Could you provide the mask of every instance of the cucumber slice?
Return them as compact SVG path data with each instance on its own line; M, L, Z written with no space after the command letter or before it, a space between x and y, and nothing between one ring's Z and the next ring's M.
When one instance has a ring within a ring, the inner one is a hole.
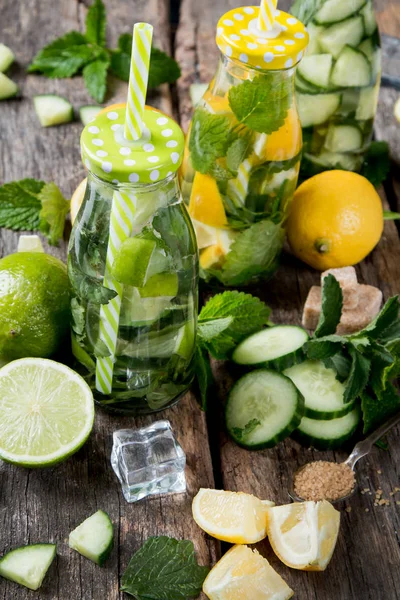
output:
M358 50L359 50L364 53L367 58L371 63L375 48L371 38L366 38L368 39L363 40L361 44L358 46Z
M299 74L297 70L297 72L295 77L295 81L296 91L297 91L304 94L309 94L313 95L322 93L321 92L321 90L315 86L310 84L303 79Z
M263 369L251 372L240 378L230 391L225 414L227 430L234 440L240 445L248 449L257 450L274 446L287 437L299 424L304 411L304 399L298 390L288 378L273 371Z
M304 445L313 447L320 450L335 449L339 448L348 440L353 436L360 422L360 410L358 405L352 411L341 417L329 420L315 420L304 416L300 425L293 435L297 439Z
M360 93L359 104L357 108L355 118L359 121L373 119L376 113L378 103L379 91L379 84L372 87L366 88L361 90Z
M101 106L93 105L86 105L79 108L79 114L81 121L85 126L89 124L97 115L102 109L102 107Z
M331 80L332 84L341 87L362 87L370 85L372 76L371 66L364 53L350 46L345 46L337 60L337 61L332 71Z
M309 23L307 26L307 30L309 34L309 43L306 50L306 55L308 56L321 53L321 48L319 42L319 36L325 28L321 26L316 25L313 23Z
M338 169L353 171L358 171L361 167L363 160L362 155L347 154L341 153L334 153L326 151L322 151L317 157L307 156L309 160L317 160L319 165Z
M198 105L204 94L207 90L209 86L207 85L209 84L199 83L195 83L190 85L189 92L191 101L193 108L194 108Z
M4 555L0 560L0 576L24 586L32 590L39 589L48 570L56 554L56 544L43 543L20 547L13 550Z
M369 0L365 5L360 12L362 16L364 23L364 27L366 36L370 37L374 33L377 28L377 22L375 16L372 2Z
M351 152L359 150L362 148L362 133L359 128L351 125L335 125L331 124L328 131L325 141L325 148L332 153L340 153Z
M5 45L1 43L0 44L0 72L3 72L7 70L11 65L14 62L15 58L14 53Z
M75 529L69 534L69 546L78 552L83 556L96 563L97 565L102 566L110 554L113 546L113 525L108 514L101 510L99 510L84 521Z
M55 95L47 94L42 95L38 95L33 98L34 106L35 110L40 122L43 127L53 126L70 122L73 118L73 107L65 98Z
M334 370L326 367L322 361L312 361L308 360L283 371L284 375L290 378L294 384L304 397L305 405L305 416L309 418L320 420L328 420L344 416L354 408L354 402L344 404L343 400L345 388L344 384L336 379L336 375Z
M300 120L303 128L321 124L328 120L336 111L340 104L341 98L340 94L335 94L321 94L317 95L301 94L297 94L297 103Z
M320 25L323 25L340 22L348 18L357 12L365 5L367 0L327 0L322 6L316 14L315 18L315 22Z
M16 95L18 91L18 86L10 79L3 73L0 72L0 100L4 100L12 97Z
M287 325L288 326L277 326L266 329L252 335L239 344L233 353L232 360L238 364L245 365L261 365L274 367L279 370L287 368L304 359L304 354L302 350L303 345L308 341L309 337L306 331L300 327Z
M349 89L344 90L342 94L342 98L340 106L338 110L338 114L348 117L350 116L354 117L359 103L359 98L360 90L351 88L347 88Z
M304 57L298 68L298 72L305 81L309 84L316 86L316 87L325 89L329 87L330 76L333 58L330 54L317 54L319 55L308 56Z
M323 50L328 53L332 54L334 58L338 57L345 45L356 47L360 44L364 34L363 18L360 16L356 16L340 23L338 23L327 28L319 34L319 42Z

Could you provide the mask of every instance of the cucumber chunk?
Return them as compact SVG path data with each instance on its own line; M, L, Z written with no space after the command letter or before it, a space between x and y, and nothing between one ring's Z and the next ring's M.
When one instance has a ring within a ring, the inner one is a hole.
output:
M101 106L93 105L85 105L87 106L82 106L79 110L79 114L81 121L85 126L89 124L97 115L102 109L102 107Z
M358 155L341 153L334 153L326 151L322 151L316 158L310 155L307 155L308 160L317 161L318 165L326 167L337 168L344 170L354 171L358 171L361 167L363 160L362 155Z
M341 98L340 94L335 94L330 94L311 95L307 94L297 94L297 103L300 120L303 128L321 124L328 120L336 111L340 104Z
M195 83L190 85L190 87L189 91L191 102L194 109L197 105L198 105L204 94L207 90L208 88L208 84L200 83Z
M304 399L289 378L270 370L264 369L251 372L240 378L230 391L225 414L227 430L233 439L240 445L248 449L256 450L274 446L287 437L299 424L304 411Z
M56 95L46 94L35 96L33 99L35 110L40 122L43 127L53 126L70 122L73 118L73 106L64 98Z
M321 48L319 42L319 36L325 28L321 26L316 25L313 23L309 23L307 26L307 30L309 34L309 43L306 50L306 55L308 56L321 53Z
M365 5L367 0L327 0L318 11L315 17L315 22L320 25L324 25L332 23L336 23L344 20L356 13L359 9Z
M98 511L88 518L69 534L69 546L78 552L83 556L94 562L101 567L110 554L113 546L113 526L108 514L101 510Z
M252 335L239 344L235 350L232 357L233 361L242 365L259 365L272 366L278 369L284 369L298 362L304 358L302 350L303 345L308 341L309 337L306 331L300 327L287 325L288 326L277 326L266 329Z
M304 94L309 94L313 95L321 93L321 89L311 84L304 80L297 70L297 72L295 78L295 82L296 90Z
M363 18L361 16L357 16L331 26L325 29L319 36L319 42L323 50L328 53L332 54L334 58L338 57L345 45L356 47L360 44L364 34Z
M335 125L331 124L328 131L325 141L325 148L329 151L335 153L353 152L362 148L362 133L359 128L351 125Z
M304 397L305 405L305 416L309 418L320 420L329 420L344 416L352 410L354 406L354 402L345 404L343 399L344 395L345 387L341 382L336 379L336 375L333 369L327 368L322 361L311 361L309 360L285 370L284 375L290 378L294 384Z
M360 90L352 88L348 88L342 92L342 98L340 106L338 110L338 114L348 117L354 117L359 103Z
M298 72L307 83L325 89L329 87L330 76L333 58L330 54L317 54L319 55L308 56L304 57L298 68Z
M300 425L293 436L306 446L311 446L317 449L323 450L340 448L343 444L353 436L360 422L360 410L358 405L353 410L342 417L329 420L315 420L304 416Z
M18 91L18 86L10 79L3 73L0 72L0 100L4 100L12 97L16 95Z
M339 87L362 87L367 86L371 83L372 73L371 66L364 53L350 46L345 46L337 60L332 72L331 79L332 84Z
M48 570L56 554L56 544L43 543L19 547L5 554L0 560L0 576L24 586L32 590L39 589Z
M359 46L358 45L358 50L359 50L364 53L367 58L371 62L374 52L375 48L371 38L366 38L368 39L363 40Z
M364 23L364 27L366 36L370 37L374 33L377 28L377 24L374 12L372 1L368 1L365 5L360 12L362 16Z
M0 44L0 72L3 72L7 70L11 65L14 62L15 58L14 53L5 45L1 43Z
M360 93L359 103L356 112L355 116L356 120L362 121L364 120L373 119L376 113L378 103L379 91L379 83L372 87L366 88L361 90Z

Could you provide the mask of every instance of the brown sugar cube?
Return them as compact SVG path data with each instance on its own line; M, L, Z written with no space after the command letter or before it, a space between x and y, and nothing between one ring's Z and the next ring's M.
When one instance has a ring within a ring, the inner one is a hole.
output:
M348 267L329 269L321 274L321 286L323 286L324 278L331 273L337 280L342 290L343 296L343 307L346 309L353 309L357 307L359 299L359 285L358 285L356 272L354 267L350 266Z
M321 288L317 286L312 286L309 292L304 306L302 318L302 324L304 328L313 330L316 329L319 320L321 309L321 301L322 303L321 294Z
M337 334L345 334L357 332L367 326L378 314L382 303L382 291L372 286L359 284L359 299L357 308L350 310L346 309L343 311L341 321L337 329Z

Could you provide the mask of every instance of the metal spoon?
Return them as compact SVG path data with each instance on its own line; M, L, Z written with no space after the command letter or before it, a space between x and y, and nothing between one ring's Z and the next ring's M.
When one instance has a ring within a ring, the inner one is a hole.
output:
M344 462L344 464L348 465L354 472L356 463L370 452L374 444L393 427L400 422L400 412L394 415L376 430L363 440L357 443L348 458ZM294 491L294 483L295 475L307 466L305 465L298 470L293 477L288 493L292 500L296 502L303 502L304 500L296 495ZM350 493L342 497L331 502L332 504L346 500L355 493L357 486L356 484Z

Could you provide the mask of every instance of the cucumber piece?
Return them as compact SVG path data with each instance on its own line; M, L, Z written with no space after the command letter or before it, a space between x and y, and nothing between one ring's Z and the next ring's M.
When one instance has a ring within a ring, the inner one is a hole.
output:
M341 22L353 15L357 12L365 5L367 0L327 0L317 12L314 20L317 24L322 25Z
M303 128L321 124L328 120L336 111L340 104L341 98L340 94L333 94L321 94L317 95L301 94L297 94L297 103L300 120Z
M261 365L274 367L279 370L287 368L304 359L304 354L302 348L309 338L307 332L299 326L283 325L268 328L254 334L243 341L239 344L233 353L232 360L238 364L245 365Z
M237 381L230 392L226 408L225 416L227 429L232 438L240 445L248 449L255 450L272 447L290 435L293 430L298 426L304 413L304 399L289 378L270 370L262 369L247 374Z
M319 36L325 28L321 26L316 25L312 22L307 25L307 30L309 34L309 43L306 50L306 55L308 56L321 53L321 48L319 42Z
M34 106L35 110L40 122L43 127L53 126L70 122L73 118L73 107L65 98L55 95L47 94L42 95L38 95L33 98Z
M101 510L99 510L84 521L75 529L69 534L69 546L85 557L97 564L101 567L110 554L113 546L113 525L108 514Z
M309 160L317 161L320 166L328 167L333 168L351 171L358 171L361 167L363 160L362 155L347 154L341 153L334 153L326 151L322 151L317 157L313 157L307 154Z
M16 95L18 91L18 86L10 79L3 73L0 72L0 100L4 100L12 97Z
M191 102L194 109L197 105L198 105L207 89L209 88L208 84L200 83L195 83L190 85L189 91Z
M39 589L48 570L56 554L56 544L43 543L19 547L5 554L0 560L0 576L24 586L32 590Z
M338 114L348 117L350 116L354 117L359 103L359 98L360 90L351 88L348 88L342 92L342 98L340 106L338 110Z
M309 418L320 420L329 420L344 416L350 412L354 406L354 402L344 404L343 400L345 388L344 384L336 379L336 375L334 370L326 367L322 361L312 361L308 360L283 371L284 375L290 378L291 380L304 397L305 405L305 416Z
M81 107L80 106L79 113L80 119L84 126L88 125L97 115L102 109L102 107L101 106L93 105L86 105Z
M377 22L375 16L372 2L369 0L365 5L360 12L362 16L364 23L364 27L366 36L369 37L374 33L377 28Z
M319 88L325 89L329 87L330 76L333 58L330 54L317 54L319 55L308 56L304 57L298 67L298 72L303 79L309 84L313 85Z
M305 81L301 76L297 70L295 78L295 82L296 90L301 93L305 94L309 94L313 95L322 93L321 92L321 90L315 86Z
M358 45L358 50L359 50L364 53L367 58L371 63L375 48L373 42L371 38L366 38L368 39L363 40L359 46Z
M5 45L1 43L0 44L0 72L5 72L11 65L14 62L15 58L14 53Z
M379 91L379 84L372 87L366 88L361 90L360 93L359 103L356 112L355 118L359 121L373 119L376 113L378 103Z
M362 133L359 128L351 125L338 125L330 124L325 141L325 148L332 153L340 153L353 152L361 149L363 144L362 139Z
M332 71L331 80L332 84L341 87L362 87L367 86L371 83L372 73L371 66L364 53L350 46L345 46L337 60Z
M315 420L304 416L300 425L292 436L304 445L313 447L320 450L336 449L340 447L353 436L360 422L360 409L357 405L352 411L341 417L329 420Z
M338 23L327 28L319 34L319 42L323 50L328 53L332 54L334 58L338 57L345 45L356 47L360 44L364 34L363 18L360 16L356 16L340 23Z

